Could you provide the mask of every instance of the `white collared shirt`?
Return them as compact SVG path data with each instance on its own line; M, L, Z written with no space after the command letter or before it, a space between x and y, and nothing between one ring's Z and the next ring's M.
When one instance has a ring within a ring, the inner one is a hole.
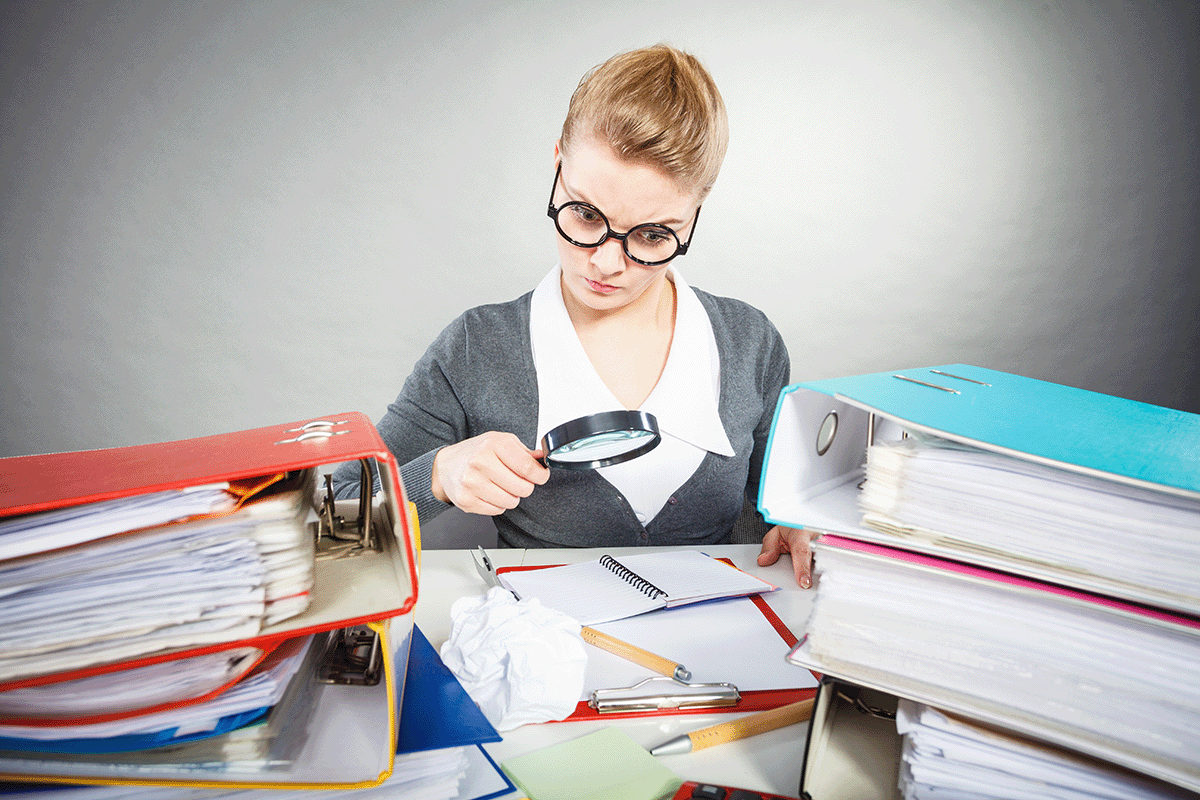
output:
M676 318L670 353L660 379L640 409L656 416L663 441L650 453L627 462L599 469L599 473L622 493L643 525L649 524L679 486L691 476L709 451L726 456L735 455L719 415L720 359L710 320L699 300L674 267L670 273L676 289ZM567 421L589 414L623 408L595 371L571 323L561 294L560 267L556 265L537 287L532 296L530 334L538 385L539 408L537 431L538 442L548 430Z

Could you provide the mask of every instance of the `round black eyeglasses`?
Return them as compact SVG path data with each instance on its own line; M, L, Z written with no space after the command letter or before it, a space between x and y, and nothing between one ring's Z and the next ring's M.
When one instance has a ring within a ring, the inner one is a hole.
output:
M646 223L633 227L625 233L618 233L612 230L606 217L596 207L581 201L570 201L558 207L554 206L554 193L561 175L561 161L557 167L548 208L548 216L553 219L560 235L571 244L583 248L598 247L610 238L621 240L625 254L632 260L646 266L658 266L687 253L700 209L696 211L688 241L680 243L677 233L667 226L655 223Z

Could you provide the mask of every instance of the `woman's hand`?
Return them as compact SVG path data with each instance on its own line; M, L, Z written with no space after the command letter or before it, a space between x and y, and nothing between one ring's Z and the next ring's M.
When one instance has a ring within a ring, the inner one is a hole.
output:
M536 485L546 484L551 472L539 460L544 454L540 451L531 451L513 434L492 431L442 448L434 457L431 487L435 496L443 502L450 503L467 512L495 516L518 505L519 500L530 495Z
M766 533L757 562L761 566L769 566L776 563L782 553L787 552L791 554L792 565L797 583L803 588L810 588L812 580L812 553L811 544L820 535L814 531L775 526Z

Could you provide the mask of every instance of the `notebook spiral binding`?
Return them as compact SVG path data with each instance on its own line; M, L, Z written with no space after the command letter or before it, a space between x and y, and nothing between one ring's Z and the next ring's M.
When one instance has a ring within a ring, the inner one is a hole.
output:
M599 563L644 594L652 598L664 597L668 594L623 565L610 555L604 555L599 559Z

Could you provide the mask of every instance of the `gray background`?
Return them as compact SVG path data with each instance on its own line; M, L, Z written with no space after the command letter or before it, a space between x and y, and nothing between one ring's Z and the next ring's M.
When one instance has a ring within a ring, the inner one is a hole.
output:
M1197 264L1197 55L1200 4L1189 2L978 2L924 0L749 3L709 0L672 3L264 2L5 2L0 20L2 171L0 194L0 455L124 445L202 435L353 410L378 418L427 344L454 316L473 304L509 299L533 287L554 262L554 229L544 214L552 173L552 147L571 91L583 71L617 51L664 40L700 55L723 91L731 115L732 142L723 172L701 216L692 252L678 264L692 285L747 300L770 314L790 346L794 381L958 361L1200 412L1200 281Z

